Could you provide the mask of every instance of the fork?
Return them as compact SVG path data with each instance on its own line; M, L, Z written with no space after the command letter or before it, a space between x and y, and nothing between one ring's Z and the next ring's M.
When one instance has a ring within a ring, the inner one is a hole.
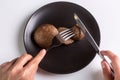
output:
M59 33L54 37L52 41L52 45L47 49L47 51L51 49L59 46L69 39L75 35L72 29L73 28L69 28L69 29L64 30Z

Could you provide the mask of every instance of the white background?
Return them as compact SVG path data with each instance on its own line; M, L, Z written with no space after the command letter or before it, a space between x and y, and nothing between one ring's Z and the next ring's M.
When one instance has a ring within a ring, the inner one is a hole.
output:
M21 54L26 52L24 48L23 41L23 33L25 26L26 23L31 14L39 8L44 5L48 3L59 1L60 0L0 0L0 64L2 64L4 62L9 61L15 58L20 56ZM63 0L66 1L73 2L82 6L88 10L94 16L97 21L100 28L101 34L101 40L100 49L106 50L107 49L111 50L112 51L119 56L120 56L120 35L119 37L120 31L120 1L118 0ZM98 55L93 60L88 66L81 70L74 73L61 75L62 74L54 74L46 72L42 70L35 75L35 80L101 80L103 79L101 66L100 64L101 60Z

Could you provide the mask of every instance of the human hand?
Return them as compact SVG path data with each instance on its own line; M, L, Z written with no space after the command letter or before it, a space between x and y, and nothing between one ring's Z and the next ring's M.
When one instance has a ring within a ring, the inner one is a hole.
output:
M113 66L114 74L114 78L111 72L111 70L109 66L106 62L106 61L103 60L101 63L103 71L104 79L105 80L120 80L120 58L116 55L110 51L101 51L101 53L103 56L107 56L111 61L111 65Z
M38 67L38 66L40 62L43 58L45 55L46 51L44 49L40 51L34 58L30 55L28 54L24 54L20 57L9 62L4 63L0 65L0 80L34 80L34 76L37 71Z

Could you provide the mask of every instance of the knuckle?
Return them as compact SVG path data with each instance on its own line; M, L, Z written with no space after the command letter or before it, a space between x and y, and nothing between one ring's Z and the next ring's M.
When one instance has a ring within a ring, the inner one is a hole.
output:
M29 54L26 54L31 58L33 57Z
M24 79L26 75L24 70L22 71L21 71L19 76L23 79Z
M5 63L4 63L0 65L0 69L5 69L10 63L11 62L7 62Z
M24 80L24 79L26 76L25 71L23 69L19 70L16 71L14 68L10 70L6 73L10 76L13 76L18 75L18 77L19 77Z
M20 69L17 68L19 67L13 66L7 71L10 72L12 74L16 74L16 71L17 73Z
M10 63L11 62L6 62L2 64L0 65L3 66L4 66Z
M34 60L31 62L33 65L34 66L38 65L38 61L36 60Z
M114 60L118 60L119 59L118 56L114 55L112 57Z
M27 55L25 52L22 56L22 57L26 57Z
M113 53L109 50L107 50L106 53Z
M11 75L14 75L15 73L15 69L13 67L12 69L7 72Z
M26 53L21 56L23 57L28 57L32 58L33 57L29 54Z

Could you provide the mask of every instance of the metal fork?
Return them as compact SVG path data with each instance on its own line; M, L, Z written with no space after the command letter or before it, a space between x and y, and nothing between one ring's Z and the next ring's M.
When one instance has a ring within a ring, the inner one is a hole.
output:
M59 46L69 39L75 35L72 29L73 28L69 28L69 29L64 30L59 33L54 37L52 41L52 46L51 44L50 48L47 49L47 51L51 49Z

